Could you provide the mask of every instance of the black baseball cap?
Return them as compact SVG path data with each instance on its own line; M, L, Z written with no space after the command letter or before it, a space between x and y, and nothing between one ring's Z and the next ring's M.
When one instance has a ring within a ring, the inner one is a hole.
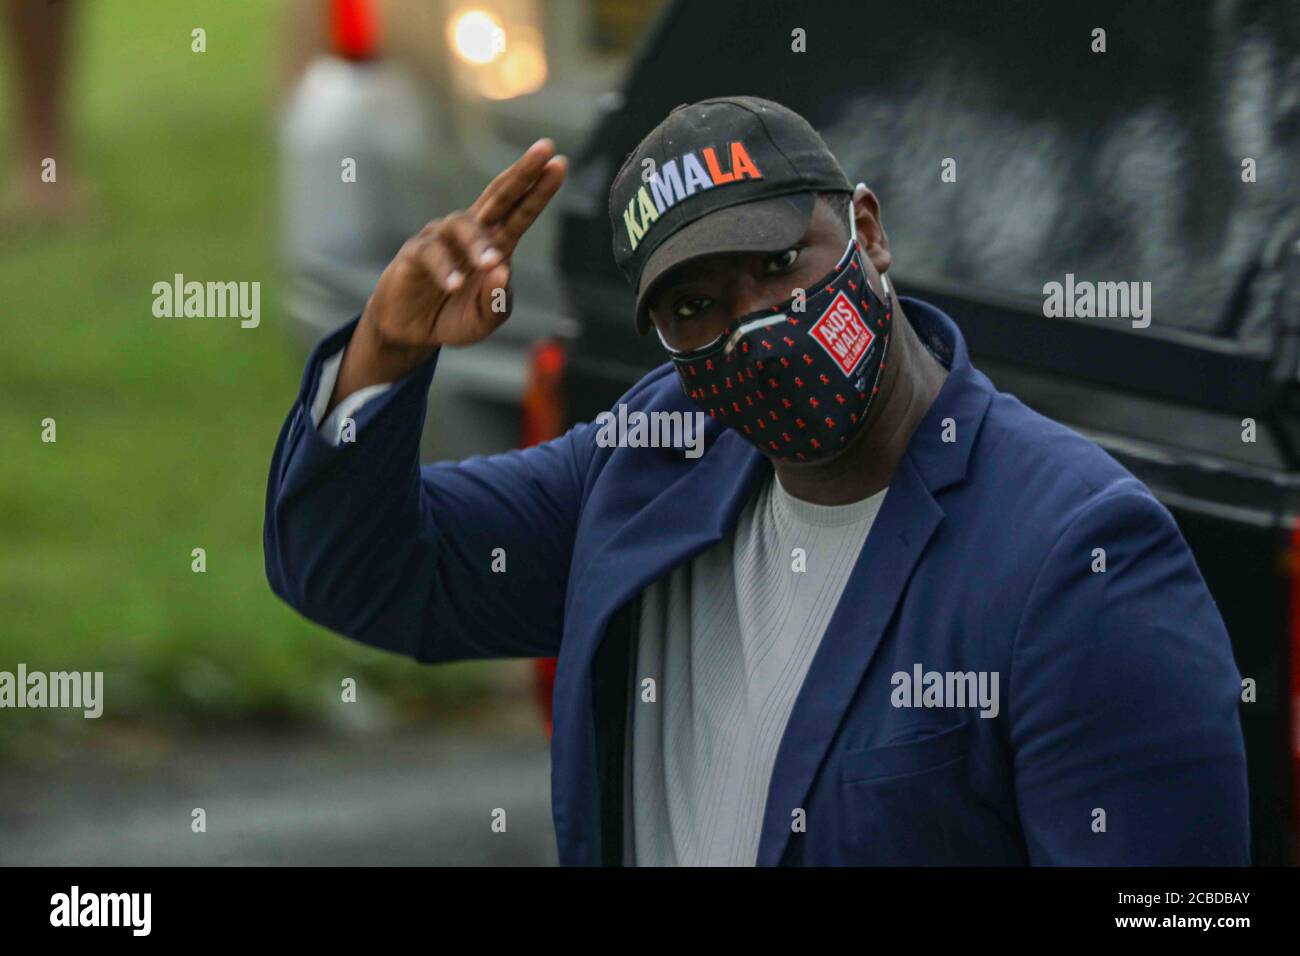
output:
M801 115L771 100L750 96L728 96L679 105L630 153L615 177L609 196L615 261L636 293L635 327L642 336L649 330L647 303L651 286L671 268L701 256L723 253L779 251L792 245L803 235L812 216L817 192L852 192L853 186L821 137Z

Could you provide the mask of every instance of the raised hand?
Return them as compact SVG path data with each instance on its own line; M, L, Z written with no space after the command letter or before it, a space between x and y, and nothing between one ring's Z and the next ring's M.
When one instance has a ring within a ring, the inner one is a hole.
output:
M330 406L365 385L397 380L426 360L441 346L468 346L488 336L509 317L513 304L510 286L511 257L519 241L559 189L567 171L567 159L554 153L554 142L545 137L528 148L516 162L496 176L467 210L454 212L430 222L403 245L379 279L346 351Z

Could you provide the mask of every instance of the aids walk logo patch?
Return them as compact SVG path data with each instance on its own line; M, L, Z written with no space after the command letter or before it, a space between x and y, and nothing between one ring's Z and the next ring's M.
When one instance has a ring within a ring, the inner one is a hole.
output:
M851 377L854 369L873 341L875 337L847 295L842 290L810 330L811 334L835 361L846 377Z

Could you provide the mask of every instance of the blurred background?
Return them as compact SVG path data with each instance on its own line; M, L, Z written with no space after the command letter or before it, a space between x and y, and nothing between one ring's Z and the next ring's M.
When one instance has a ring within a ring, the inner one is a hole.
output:
M54 709L0 711L0 863L552 862L547 725L532 664L521 662L422 667L330 635L279 603L266 586L260 542L267 463L311 343L358 312L386 261L427 220L469 203L495 174L542 134L571 153L657 6L594 2L459 4L423 0L202 2L4 0L0 300L7 327L0 364L0 669L104 671L106 710L98 721ZM548 216L515 257L519 308L507 336L443 364L440 410L427 435L430 458L499 450L520 444L529 346L563 322L553 291L538 300L531 285L553 284ZM197 281L260 281L262 323L243 329L237 319L155 319L152 286L178 273ZM483 807L511 807L509 833L492 837ZM190 808L208 809L209 833L190 834ZM56 183L37 179L43 157L56 158ZM357 703L340 702L343 678L357 679ZM38 440L45 418L57 421L57 444ZM342 158L356 160L356 183L341 183ZM193 548L206 549L207 572L191 572ZM509 26L508 54L493 48L493 35Z
M1031 3L657 0L0 0L5 17L0 96L0 476L0 670L104 671L105 716L95 721L61 710L0 710L0 864L263 863L554 863L547 750L548 662L423 666L362 647L302 620L270 594L262 566L261 534L267 463L312 343L359 312L385 262L427 220L463 206L540 135L572 159L569 180L514 256L515 316L491 340L441 358L422 447L426 461L497 451L543 440L607 407L662 356L630 330L631 296L611 257L607 187L628 152L677 103L741 92L774 98L805 114L856 180L880 196L900 291L933 301L958 320L978 365L1003 389L1095 440L1148 484L1175 515L1228 624L1239 668L1258 685L1242 712L1250 764L1255 861L1294 863L1300 758L1300 100L1300 8L1258 0L1099 0L1075 11ZM1152 326L1107 319L1044 319L1041 286L1070 274L1091 281L1150 281ZM152 287L180 272L187 280L261 282L261 321L155 318ZM490 834L485 813L510 807L509 833ZM208 833L190 833L191 808L207 809ZM357 702L342 703L340 682L357 680ZM39 441L45 418L57 421L57 443ZM39 178L45 158L57 160L57 181ZM944 160L955 161L956 182L940 181ZM190 570L200 546L208 569Z

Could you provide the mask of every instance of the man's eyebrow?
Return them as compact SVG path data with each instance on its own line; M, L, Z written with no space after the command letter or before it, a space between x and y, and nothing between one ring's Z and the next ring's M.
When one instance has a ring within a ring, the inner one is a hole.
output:
M648 300L648 308L657 309L672 292L694 282L706 280L713 268L696 263L686 263L678 266L656 281L656 286ZM807 243L809 237L806 233L789 246L777 251L763 251L757 250L716 254L716 263L720 265L734 259L748 260L755 257L767 257L779 254L787 249ZM707 263L715 257L707 256L700 261Z
M756 251L721 253L703 257L701 259L679 265L658 280L658 287L656 294L693 282L707 279L711 273L735 260L747 260L753 257L773 254Z
M665 277L660 279L655 290L651 293L650 304L651 309L661 305L664 299L683 286L695 281L699 281L707 275L707 270L698 270L694 272L685 274L675 274L671 272Z

